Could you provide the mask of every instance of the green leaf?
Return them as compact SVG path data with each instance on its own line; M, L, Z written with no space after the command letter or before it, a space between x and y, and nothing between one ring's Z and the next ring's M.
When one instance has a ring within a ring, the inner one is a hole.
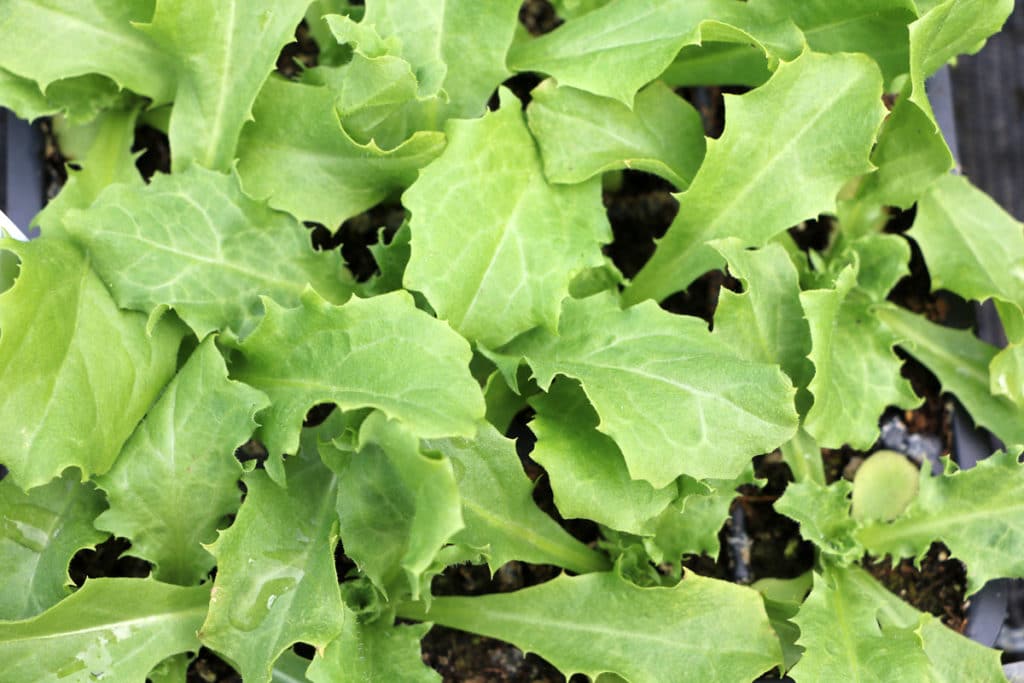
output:
M501 89L501 109L477 120L448 122L449 145L439 159L426 168L403 197L403 204L411 211L412 253L404 278L405 287L423 292L435 311L467 339L494 349L521 333L541 325L556 329L561 302L568 294L571 277L587 268L604 265L600 244L611 241L611 232L600 198L600 183L597 178L580 185L551 185L545 179L539 157L516 98L507 89Z
M1005 680L999 661L998 651L983 647L945 626L935 617L918 611L888 591L866 572L855 566L841 568L826 563L824 574L814 574L814 589L795 620L803 634L799 642L807 648L803 658L789 674L797 681L925 681L937 683L979 683Z
M946 289L968 299L982 301L993 297L1024 310L1024 226L963 176L947 175L934 182L918 203L914 224L908 234L920 247L926 262L933 290Z
M855 52L866 54L876 61L881 69L885 83L888 87L896 77L909 71L909 39L908 24L917 18L917 11L912 0L862 0L852 3L836 3L829 0L763 0L756 5L766 8L773 16L789 18L801 29L810 48L815 51L828 53Z
M681 190L687 187L699 168L705 152L703 121L695 109L661 82L652 83L638 93L632 110L620 102L569 87L559 87L550 78L534 89L527 111L529 126L540 148L546 177L553 183L580 183L596 175L615 169L634 169L660 175Z
M90 74L59 80L49 85L45 90L46 98L61 111L61 121L66 121L76 125L89 123L99 115L107 111L117 109L132 109L142 104L142 98L127 91L120 90L115 82L105 76ZM60 128L58 123L55 128Z
M142 681L155 666L169 655L198 649L196 632L206 612L211 593L208 586L186 588L159 583L151 579L101 578L88 580L82 588L44 613L24 621L0 623L0 655L4 662L4 679L12 683L52 683L108 679L114 681Z
M930 674L937 683L982 683L1005 680L1000 661L1000 653L996 650L985 647L947 627L937 618L920 612L887 590L865 571L857 567L849 567L842 570L844 584L852 586L857 593L877 606L880 618L905 628L912 628L923 622L920 631L931 666Z
M260 469L244 476L247 495L234 522L209 548L217 560L218 569L208 615L198 635L202 643L233 663L246 681L269 683L274 662L290 645L301 641L322 649L341 632L345 616L333 560L337 537L337 522L334 505L338 483L337 478L313 452L290 459L287 465L288 489L280 488Z
M272 683L308 683L309 679L305 674L310 665L310 660L303 658L296 654L291 650L286 650L278 659L275 663L272 672L271 679Z
M756 251L746 250L738 239L729 238L715 242L710 245L726 259L730 274L742 282L744 291L741 295L722 288L714 318L714 337L730 348L740 357L750 361L779 365L798 389L798 406L803 413L807 408L799 405L806 400L806 387L814 373L813 366L807 358L811 348L811 336L800 301L799 274L781 245L770 244Z
M738 43L723 43L706 41L699 45L691 45L684 47L669 67L660 75L659 79L672 87L699 86L719 86L726 85L756 87L766 82L771 76L768 61L763 51L754 45Z
M908 99L901 97L881 128L876 146L870 159L878 169L865 177L857 196L861 200L908 209L938 179L942 178L953 167L954 161L941 132L933 124L926 113Z
M261 315L261 294L284 306L295 305L309 283L331 302L344 302L351 289L351 279L337 252L316 253L310 245L308 233L298 221L246 196L234 177L197 167L170 175L158 175L145 187L114 185L104 191L89 210L68 212L65 222L72 235L86 247L99 273L110 285L119 306L149 313L171 306L201 339L212 331L232 330L243 335L252 329Z
M720 140L709 142L706 158L689 189L681 196L678 215L652 257L623 295L630 304L649 298L660 299L685 287L703 272L720 266L723 259L706 242L731 235L747 246L762 246L783 230L808 218L835 211L837 194L847 180L872 168L867 158L886 110L881 102L881 78L874 62L861 54L826 55L806 52L796 60L782 64L768 83L743 96L726 96L727 126ZM762 130L762 135L750 135L751 130Z
M410 243L412 238L407 220L400 227L388 243L384 243L383 231L378 232L379 237L378 242L369 246L371 252L380 272L362 285L360 295L366 297L374 296L402 289L402 280L411 252Z
M0 483L0 524L2 528L0 547L0 619L9 620L23 619L34 616L51 607L67 596L71 584L67 567L78 550L95 546L107 537L93 527L93 521L105 507L103 496L92 485L79 483L74 473L68 472L59 479L25 493L18 489L10 478Z
M1024 345L1015 342L1000 350L993 358L989 366L990 376L990 390L993 396L1004 396L1010 400L1019 408L1024 409Z
M973 54L980 50L988 37L998 31L1012 11L1014 0L948 0L931 8L909 27L910 43L910 73L912 92L908 98L935 121L925 87L925 80L948 62L961 54Z
M59 111L59 107L47 99L38 84L33 80L16 75L0 66L0 105L14 112L18 118L31 121L47 116L51 116Z
M505 380L500 371L495 370L487 379L484 386L484 395L487 407L485 419L501 433L507 433L515 417L524 409L528 407L526 397L514 392Z
M381 619L368 624L360 623L352 614L346 621L344 630L338 638L329 644L322 656L315 659L308 671L309 680L315 683L363 683L375 681L401 681L411 683L439 683L441 679L438 673L428 667L421 658L420 641L430 628L430 624L393 626Z
M854 519L860 522L873 520L890 521L900 516L917 495L920 467L911 461L902 453L890 450L874 451L857 469L853 487L851 514Z
M1024 577L1024 564L1017 549L1024 540L1024 525L1021 521L1024 505L1019 494L1024 471L1015 454L1001 453L984 460L970 470L958 471L955 466L942 477L921 476L919 493L903 514L891 523L877 522L867 524L857 531L857 537L869 551L878 556L890 554L894 559L904 557L922 558L933 541L940 540L968 566L968 594L976 593L989 579Z
M79 468L85 479L108 470L144 413L176 370L176 352L183 333L182 326L169 319L161 322L147 335L145 315L119 310L88 260L74 246L55 238L45 238L28 243L3 240L0 247L16 254L21 260L21 274L12 288L0 295L0 387L0 443L4 444L3 460L16 484L26 490L45 484L71 465Z
M373 59L384 56L396 56L400 54L402 46L401 41L397 36L389 35L383 38L374 25L360 21L348 11L343 11L334 15L323 16L324 21L337 43L345 45L352 50L357 50L369 58Z
M538 394L529 401L537 413L531 424L531 429L537 437L537 443L530 456L548 472L556 506L564 517L589 519L617 530L640 535L652 535L656 519L676 497L677 489L674 483L656 490L648 482L631 479L621 452L613 439L596 430L600 419L577 383L560 379L552 384L547 394Z
M151 683L187 683L187 671L194 657L190 657L188 653L180 653L167 658L150 671L146 678Z
M428 611L418 604L401 605L397 613L404 618L429 619L439 624L505 640L546 659L568 676L578 672L593 678L607 671L632 681L673 681L683 672L693 680L749 681L781 662L780 646L768 622L760 596L751 589L689 573L676 587L640 588L609 572L572 577L563 575L549 582L511 593L471 597L435 597ZM729 657L710 657L707 652L729 652ZM732 626L725 632L719 626L725 622Z
M524 472L512 441L504 437L490 425L482 423L474 439L451 438L426 441L427 448L440 452L451 460L458 485L465 527L452 540L468 547L482 549L492 573L512 559L535 564L552 564L579 573L607 570L609 563L601 554L583 545L537 507L532 498L533 485Z
M608 295L565 303L566 314L559 339L539 330L516 341L508 349L525 358L544 385L557 373L578 379L601 418L599 430L613 437L622 449L633 477L664 486L682 472L694 478L734 478L753 454L774 449L777 439L791 437L795 426L791 385L776 366L746 362L715 342L701 319L668 315L652 303L622 312ZM642 433L635 426L649 421L676 426L673 430L656 429L656 435ZM757 381L763 404L741 388L748 381ZM696 416L692 422L679 423L679 413ZM728 420L729 428L714 427L717 420ZM602 330L604 336L591 334L592 329ZM665 459L665 453L675 453L675 459ZM729 431L730 440L717 438Z
M247 192L253 196L266 198L271 206L289 212L302 220L313 221L334 229L347 219L373 206L414 182L418 171L436 157L444 147L444 135L437 132L418 132L393 150L383 151L374 142L363 146L351 138L340 122L336 108L338 94L328 87L291 82L275 77L266 81L253 109L254 122L245 127L239 143L238 173ZM303 182L293 182L300 176Z
M682 493L657 519L653 536L642 543L653 561L659 564L664 562L672 565L677 573L682 556L687 554L717 556L720 550L719 533L729 515L730 507L737 494L737 487L754 481L752 466L748 465L747 470L735 479L712 479L699 482L688 480L681 487Z
M283 46L291 40L311 0L224 0L213 3L196 3L189 0L157 0L152 22L139 27L168 55L172 55L177 83L170 123L169 136L176 170L195 162L213 170L229 171L234 161L242 127L252 114L252 106L264 82L273 69Z
M751 4L725 0L659 0L646 3L641 8L629 0L615 0L568 23L541 37L514 45L507 62L514 71L535 71L553 76L560 84L618 100L631 108L636 92L667 69L684 46L698 44L706 40L756 44L767 54L792 60L799 52L803 41L800 33L791 22L773 20Z
M279 454L296 452L302 420L309 408L321 403L335 403L344 410L372 407L403 423L411 432L420 437L472 436L485 409L481 391L468 369L471 354L468 344L443 323L416 309L409 293L396 292L367 299L352 298L345 306L334 306L308 290L298 308L286 309L265 298L266 315L253 333L238 346L241 354L232 364L232 376L267 393L273 405L261 414L259 436L271 455L267 468L281 482Z
M860 583L850 580L849 576L860 569L842 569L827 565L824 574L815 573L813 589L793 620L800 628L801 636L797 642L806 652L789 673L797 683L828 681L859 683L897 681L933 682L931 662L925 652L919 622L904 619L879 621L879 600Z
M796 644L801 632L791 620L798 612L803 600L811 588L813 580L812 572L808 571L801 575L790 579L765 578L754 582L751 587L761 593L765 603L765 608L770 622L781 642L785 663L784 670L789 670L799 659L805 649Z
M911 252L907 241L899 235L883 233L870 233L851 241L843 240L839 242L828 252L824 276L828 280L837 280L843 270L853 263L857 264L856 291L865 296L872 302L883 302L890 291L902 278L910 274L908 263L911 257Z
M842 479L826 486L814 481L802 481L789 484L781 498L774 503L775 510L799 523L801 536L816 545L818 550L844 566L860 559L864 553L863 547L855 540L853 533L857 526L850 514L852 484Z
M413 599L420 599L422 593L429 593L429 571L435 564L439 551L463 526L459 493L452 465L446 457L421 452L419 440L380 412L373 412L363 422L359 432L358 451L349 458L324 458L339 477L337 510L345 552L389 599L411 594Z
M878 418L889 405L910 409L920 403L909 382L900 375L901 362L891 348L900 340L881 324L873 312L870 298L856 287L858 268L855 262L841 271L833 289L821 289L802 292L800 298L811 330L812 348L809 356L815 367L815 374L808 387L815 400L805 419L804 428L822 447L837 448L847 444L859 450L869 449L878 437Z
M932 323L925 318L894 306L876 308L875 316L900 340L901 347L930 370L939 380L944 391L954 394L970 414L975 423L990 430L1007 443L1024 443L1024 422L1021 409L1008 398L990 393L989 367L997 353L996 347L980 340L969 330L958 330Z
M0 46L0 68L22 77L36 81L44 92L51 83L70 77L94 74L107 76L120 86L153 99L156 104L168 103L174 95L176 83L172 59L132 23L149 20L153 12L153 0L92 0L70 3L65 0L6 0L0 20L0 32L5 38Z
M347 0L314 0L306 11L306 22L310 36L316 44L318 49L318 64L322 66L335 66L343 63L353 54L348 45L342 45L335 39L327 20L334 15L341 15L359 17L364 10L363 5L353 5Z
M195 351L126 444L114 466L96 482L107 494L110 508L97 519L96 527L132 541L128 554L155 564L154 577L166 582L189 585L203 581L214 565L214 559L200 544L213 542L218 526L239 507L240 493L236 485L243 471L233 452L256 430L253 414L269 404L267 397L253 388L227 379L227 369L210 336Z
M702 319L666 313L651 302L622 311L610 295L599 295L583 300L565 300L558 337L541 328L525 334L500 351L506 358L525 358L545 391L556 374L578 379L600 418L599 431L613 438L621 450L632 479L648 480L656 489L666 486L682 473L697 479L737 477L752 456L773 450L794 435L797 421L791 384L778 367L743 360L716 342Z
M419 82L421 95L432 95L442 91L449 101L440 118L470 118L480 116L496 87L510 75L504 61L516 28L521 0L493 0L482 4L475 0L445 0L439 3L424 3L419 0L368 0L362 23L375 27L381 36L397 38L401 47L400 55L411 64Z
M357 50L348 62L340 67L307 69L303 74L303 83L327 86L336 96L335 107L343 129L360 145L369 145L372 141L385 150L394 149L418 130L438 130L437 111L444 103L440 96L425 98L418 97L418 83L409 63L403 59L387 54L370 58Z

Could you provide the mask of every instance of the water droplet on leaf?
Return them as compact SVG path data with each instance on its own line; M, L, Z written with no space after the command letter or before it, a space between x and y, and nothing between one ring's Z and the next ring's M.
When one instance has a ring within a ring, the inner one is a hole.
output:
M237 628L244 631L254 631L266 618L276 600L283 594L294 588L297 582L293 577L281 577L261 582L253 580L244 592L239 595L237 607L231 612L229 620Z

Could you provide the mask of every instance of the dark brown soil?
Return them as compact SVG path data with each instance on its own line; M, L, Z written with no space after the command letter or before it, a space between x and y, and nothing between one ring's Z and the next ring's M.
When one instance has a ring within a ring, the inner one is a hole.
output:
M277 72L288 78L296 78L304 68L310 68L317 65L319 50L309 31L307 23L304 19L297 28L294 42L285 45L277 61L276 68Z
M519 20L531 35L541 35L549 32L560 26L563 22L557 15L549 0L525 0L520 10Z
M443 627L435 626L423 640L423 660L442 675L444 683L565 683L566 678L544 660L532 654L524 655L521 650L504 642ZM573 683L585 683L585 677L573 677Z
M904 559L893 568L887 558L879 560L865 559L863 566L877 579L890 590L918 609L940 618L942 622L954 630L962 633L966 624L963 605L965 600L966 576L964 565L960 561L951 559L948 549L940 543L934 543L922 561L920 569L914 567L912 560Z

